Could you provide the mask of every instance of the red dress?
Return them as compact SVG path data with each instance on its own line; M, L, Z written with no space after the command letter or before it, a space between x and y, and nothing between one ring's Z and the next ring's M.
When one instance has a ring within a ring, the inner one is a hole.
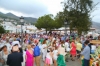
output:
M70 52L71 55L74 56L76 55L76 47L74 42L71 43L71 48L72 48Z

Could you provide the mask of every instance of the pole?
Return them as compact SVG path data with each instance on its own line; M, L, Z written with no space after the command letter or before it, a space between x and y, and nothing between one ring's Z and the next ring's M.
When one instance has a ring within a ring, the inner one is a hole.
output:
M24 20L23 16L20 17L21 23L21 46L23 43L23 27L22 29L23 25L23 21L24 23L23 18Z
M21 26L21 46L23 43L23 34L22 23Z
M16 35L17 33L17 27L16 29Z
M67 24L65 24L65 40L66 42L67 34Z
M66 23L65 25L65 37L66 35Z

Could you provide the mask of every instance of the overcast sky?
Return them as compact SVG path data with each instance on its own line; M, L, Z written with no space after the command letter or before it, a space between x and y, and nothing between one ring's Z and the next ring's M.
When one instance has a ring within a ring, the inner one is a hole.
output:
M59 13L57 12L62 11L62 5L60 3L64 0L0 0L0 12L7 13L11 12L12 13L18 16L34 17L36 17L37 18L44 15L45 14L51 14L56 15L56 13ZM96 10L91 14L91 18L92 17L94 18L92 20L96 22L100 22L100 4L96 6ZM92 0L96 2L94 3L100 2L100 0Z

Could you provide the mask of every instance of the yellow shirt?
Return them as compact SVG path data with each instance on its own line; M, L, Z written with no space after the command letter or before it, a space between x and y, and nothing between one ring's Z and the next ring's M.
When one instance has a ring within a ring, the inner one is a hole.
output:
M76 49L80 51L81 51L82 47L82 44L81 43L77 43L77 48Z

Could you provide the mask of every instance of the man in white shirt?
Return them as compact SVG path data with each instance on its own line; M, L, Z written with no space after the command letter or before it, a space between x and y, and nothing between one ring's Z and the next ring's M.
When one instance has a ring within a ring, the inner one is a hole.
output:
M69 57L70 47L70 46L68 42L66 40L65 45L65 49L67 50L65 50L67 54L64 56L66 57L65 59L68 63L68 57L69 59L68 55Z
M68 53L70 50L70 46L68 42L65 42L65 48Z

